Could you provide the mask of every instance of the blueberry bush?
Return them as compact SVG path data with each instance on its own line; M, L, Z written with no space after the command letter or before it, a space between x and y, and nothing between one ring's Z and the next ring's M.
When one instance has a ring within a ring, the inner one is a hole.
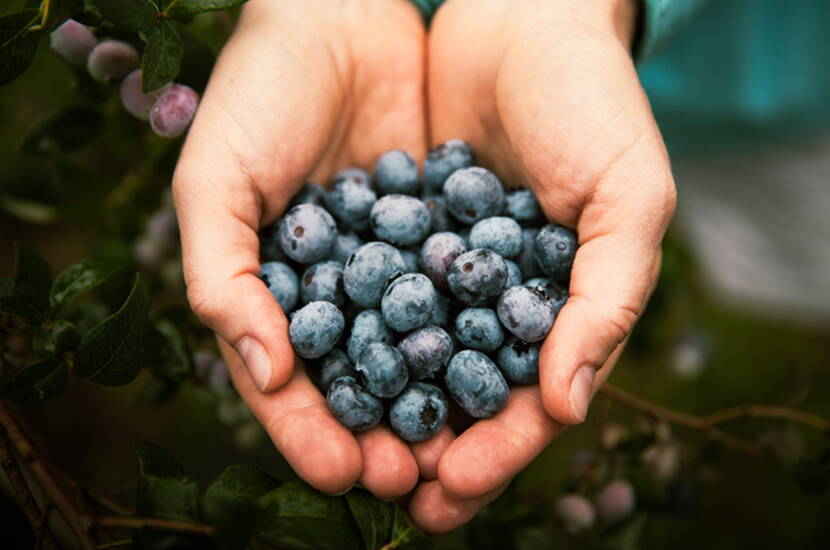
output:
M168 191L177 154L212 67L244 0L13 0L0 7L0 263L0 454L4 548L273 548L620 549L712 546L814 548L830 538L825 516L830 507L830 378L826 370L830 339L825 331L736 312L709 295L680 234L669 232L659 285L609 384L600 392L585 425L566 431L468 525L448 535L428 538L413 525L400 504L380 501L358 486L341 496L322 495L299 480L277 453L235 390L209 331L198 323L185 303L176 220ZM433 149L421 167L404 151L389 151L372 166L344 169L330 182L309 182L292 202L293 214L261 233L262 280L285 311L295 311L292 336L337 419L356 430L385 421L407 440L424 440L461 411L484 418L502 406L512 386L537 380L540 342L568 297L567 273L558 271L577 250L574 232L547 224L530 191L503 190L496 175L475 167L474 154L461 140L452 140ZM406 304L426 287L424 311L407 311ZM431 423L412 423L426 409Z

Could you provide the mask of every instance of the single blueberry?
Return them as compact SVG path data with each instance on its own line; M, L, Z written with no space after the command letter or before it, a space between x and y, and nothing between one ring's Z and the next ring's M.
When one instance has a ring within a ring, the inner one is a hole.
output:
M450 215L446 205L446 199L442 196L429 196L422 199L430 213L431 221L431 233L451 231L455 230L456 224Z
M357 248L345 263L343 277L344 287L347 294L352 301L363 307L368 308L379 306L383 293L390 281L404 273L406 269L405 261L399 251L391 245L381 242L370 242Z
M347 228L357 231L366 231L369 227L369 216L373 206L377 200L377 196L368 183L360 183L349 177L335 180L331 188L325 195L325 204L331 214Z
M327 403L330 410L337 420L346 427L354 431L366 431L379 423L383 415L383 406L380 400L360 386L356 379L350 376L342 376L332 382L327 394Z
M419 257L417 253L411 250L401 250L400 252L404 260L406 267L406 273L414 273L419 271Z
M525 342L512 336L508 341L497 353L496 361L504 376L511 384L533 384L538 382L538 365L540 344Z
M451 360L447 368L445 379L447 389L458 404L466 413L475 418L489 418L501 411L506 406L509 393L508 385L496 365L484 353L474 350L465 350L456 354Z
M527 342L535 342L543 340L551 329L556 317L556 312L553 306L543 294L533 289L523 286L516 286L505 290L498 302L497 310L499 318L506 328L514 335Z
M357 361L364 348L371 343L378 342L389 344L394 344L395 338L393 334L384 322L380 311L373 309L368 309L360 312L353 320L350 333L347 342L347 352L352 361Z
M375 176L378 190L383 194L395 194L416 195L419 189L418 172L417 166L412 157L402 150L390 150L382 155L378 160L375 167Z
M449 403L442 390L434 385L420 382L411 382L396 399L390 409L389 423L396 434L406 441L411 442L417 442L424 441L434 436L446 422L448 414Z
M325 190L321 185L307 181L292 198L289 203L289 209L300 204L314 204L320 206L324 205Z
M460 221L467 224L472 224L482 219L498 215L503 211L505 201L503 186L499 179L490 171L480 167L471 167L455 171L447 180L444 186L444 193L449 211Z
M449 334L439 326L428 326L410 333L398 343L398 348L409 368L411 379L420 380L434 377L448 362L452 356L453 348L453 341Z
M356 233L349 231L350 232L340 233L338 235L331 253L330 259L345 264L351 254L364 243Z
M495 310L488 308L466 308L455 319L455 337L466 347L486 352L492 352L499 348L504 340L504 333Z
M117 40L105 40L94 46L86 57L87 70L94 80L107 84L114 84L126 76L140 65L140 54L133 46L125 42Z
M450 299L439 292L436 291L436 297L435 308L432 313L430 320L430 324L442 327L447 327L449 322L450 314Z
M458 169L470 167L474 161L474 154L472 148L465 141L458 139L452 139L439 145L429 152L424 163L424 183L428 192L438 193L442 191L445 182L450 175Z
M467 305L476 306L485 304L490 299L499 295L503 291L508 275L508 269L503 259L496 253L486 249L475 249L460 255L453 261L448 272L447 279L449 288L456 297Z
M297 302L298 294L298 282L297 277L292 268L285 264L280 262L269 262L261 264L258 276L265 284L280 306L285 313L289 312L293 309Z
M534 242L534 254L543 272L557 282L564 283L569 280L573 262L578 246L577 234L572 230L560 225L550 224L541 229L536 236Z
M313 204L306 203L294 207L286 213L280 225L279 236L281 246L286 255L297 262L308 264L319 262L329 256L334 246L337 237L336 224L331 215L322 207Z
M522 230L522 248L519 254L515 259L522 272L524 278L531 278L541 276L542 272L536 259L534 251L534 243L538 230L526 228Z
M344 305L346 296L344 291L342 278L343 266L340 262L329 260L311 265L305 270L300 279L300 295L302 303L306 303L314 301L330 301L340 308Z
M372 183L371 178L368 172L360 168L352 167L338 171L334 176L332 180L335 184L342 181L350 181L353 183L363 184L371 187Z
M301 357L311 359L320 357L331 351L343 333L345 322L342 312L331 302L317 301L306 305L292 314L289 326L289 339L296 353Z
M524 225L532 225L540 222L544 219L542 211L538 202L533 192L528 189L519 189L507 195L506 199L505 214Z
M467 251L466 243L458 234L447 232L441 232L431 235L422 245L419 259L422 270L438 288L447 289L447 273L450 266L457 257Z
M557 283L545 277L539 277L526 280L522 285L536 290L542 294L548 299L557 315L564 305L569 297L569 291Z
M505 283L505 289L522 284L522 274L521 270L518 265L514 262L510 260L504 260L507 267L508 273L507 279Z
M409 377L405 362L401 354L396 348L384 343L376 342L368 345L361 354L355 368L365 388L374 395L381 398L392 398L399 394L407 384Z
M495 216L478 221L471 229L469 240L470 248L485 248L493 251L505 258L510 258L519 254L522 247L522 230L518 223L510 217Z
M53 52L68 62L74 65L81 66L86 64L88 56L97 44L97 39L91 30L86 26L72 19L68 19L54 30L50 34L50 46Z
M399 277L390 283L383 295L381 302L381 310L385 323L394 330L400 332L407 332L427 325L430 321L436 306L436 291L428 277L420 273L408 273Z
M174 138L181 136L189 126L195 115L199 102L199 96L194 90L187 86L180 84L171 84L160 90L158 99L154 103L149 113L149 120L152 130L161 137ZM95 54L95 49L90 56L90 62ZM100 43L96 50L102 45Z
M381 239L397 245L411 245L421 241L429 234L431 219L427 207L417 198L405 195L394 194L384 196L371 207L370 224L376 236Z
M316 363L316 369L313 370L315 380L321 391L325 394L328 390L334 380L343 376L348 376L356 378L357 374L352 363L344 351L337 349L333 349Z

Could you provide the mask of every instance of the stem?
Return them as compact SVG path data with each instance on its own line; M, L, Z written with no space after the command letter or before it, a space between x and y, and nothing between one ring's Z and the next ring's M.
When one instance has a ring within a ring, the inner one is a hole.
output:
M97 546L97 550L101 550L105 549L131 545L134 542L133 539L121 539L101 544Z
M0 464L21 505L26 516L32 526L38 525L41 522L43 515L19 467L14 458L5 430L0 429Z
M209 537L216 535L216 530L213 526L207 525L154 518L138 517L125 517L105 516L94 519L95 527L102 528L116 528L134 530L148 528L157 530Z
M807 425L826 433L830 433L830 421L816 415L782 406L758 405L745 405L726 409L707 415L704 419L708 425L715 425L741 418L768 418L786 420Z

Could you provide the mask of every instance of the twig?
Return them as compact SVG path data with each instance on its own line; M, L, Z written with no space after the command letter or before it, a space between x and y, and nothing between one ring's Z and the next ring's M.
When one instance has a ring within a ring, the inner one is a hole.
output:
M802 411L782 406L758 405L735 406L707 415L704 419L708 425L715 425L741 418L768 418L786 420L807 425L826 433L830 433L830 421L816 415Z
M38 507L35 499L17 463L14 458L5 429L0 429L0 464L13 489L30 524L34 526L41 522L43 515L41 511Z
M99 528L117 528L133 530L148 528L157 530L209 537L213 536L217 533L215 527L208 525L145 517L125 517L103 516L94 519L95 526Z
M116 540L98 545L96 549L100 550L122 546L130 545L134 542L133 539L119 539L121 540Z

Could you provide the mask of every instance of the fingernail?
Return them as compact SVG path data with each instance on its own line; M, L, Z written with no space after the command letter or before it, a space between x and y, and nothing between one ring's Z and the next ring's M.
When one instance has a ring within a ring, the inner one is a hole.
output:
M593 385L595 374L595 369L589 365L584 365L577 371L572 380L569 393L569 403L573 414L578 418L580 422L585 420L592 395Z
M265 391L271 379L272 369L271 359L262 344L252 337L244 336L235 348L242 358L250 374L256 385L261 391Z

